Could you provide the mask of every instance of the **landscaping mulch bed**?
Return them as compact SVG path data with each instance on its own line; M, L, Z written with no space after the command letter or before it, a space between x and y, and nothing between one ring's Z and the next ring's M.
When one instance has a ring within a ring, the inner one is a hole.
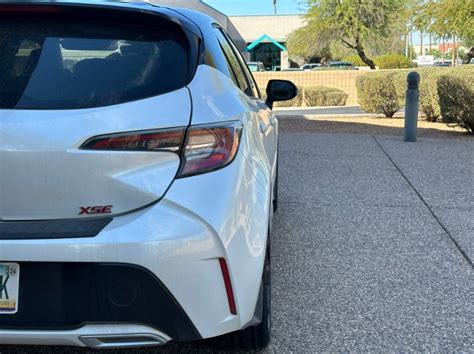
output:
M279 115L279 125L282 132L310 132L333 133L381 135L403 136L404 118L383 118L361 117L307 116L285 116ZM432 138L470 140L474 142L474 136L466 133L466 131L458 127L452 127L442 123L434 123L421 120L418 123L418 136L423 137Z

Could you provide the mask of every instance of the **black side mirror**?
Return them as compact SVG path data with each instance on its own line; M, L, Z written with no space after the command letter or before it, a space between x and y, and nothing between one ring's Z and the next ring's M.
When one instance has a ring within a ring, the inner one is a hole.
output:
M273 108L273 104L274 102L290 100L296 97L298 93L298 89L291 81L283 80L269 80L266 90L267 97L266 104L271 108Z

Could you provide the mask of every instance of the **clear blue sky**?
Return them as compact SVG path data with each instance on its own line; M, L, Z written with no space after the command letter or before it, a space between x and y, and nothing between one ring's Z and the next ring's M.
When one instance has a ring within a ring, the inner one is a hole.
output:
M206 3L229 16L238 15L264 15L273 14L273 4L272 0L202 0ZM306 11L304 1L300 0L277 0L277 10L278 14L290 14L305 13ZM420 37L418 33L414 33L414 45L418 45L420 41ZM424 43L427 44L427 38Z
M272 0L204 0L204 2L212 6L227 15L260 15L273 14L273 5ZM289 14L304 13L304 6L301 0L277 0L277 10L279 14Z

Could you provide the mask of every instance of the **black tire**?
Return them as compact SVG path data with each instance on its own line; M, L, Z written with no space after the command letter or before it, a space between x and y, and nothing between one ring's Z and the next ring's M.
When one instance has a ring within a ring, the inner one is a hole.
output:
M254 351L266 348L270 342L271 334L271 290L270 257L270 253L268 249L265 259L265 263L262 278L263 304L262 302L262 321L258 325L246 328L246 329L234 332L215 338L214 342L214 346L222 350Z

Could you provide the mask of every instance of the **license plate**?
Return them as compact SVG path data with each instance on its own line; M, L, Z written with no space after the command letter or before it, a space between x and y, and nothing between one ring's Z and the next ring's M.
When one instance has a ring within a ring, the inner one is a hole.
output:
M18 310L19 284L20 269L19 264L15 263L0 263L0 315L5 314L15 314Z

